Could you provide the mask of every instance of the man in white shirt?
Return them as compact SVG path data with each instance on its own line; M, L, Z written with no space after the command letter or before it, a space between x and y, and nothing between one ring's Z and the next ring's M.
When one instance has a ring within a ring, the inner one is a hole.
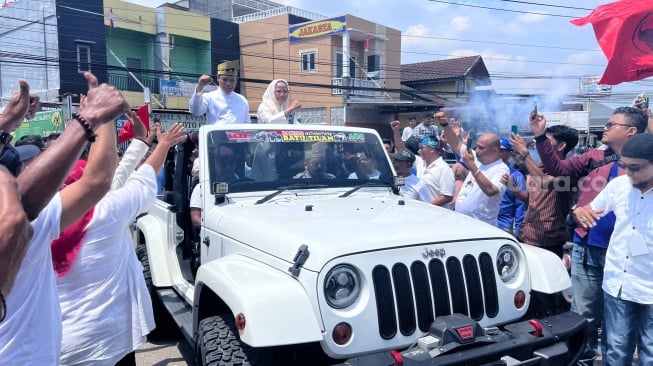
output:
M405 127L402 132L401 138L404 142L408 140L412 135L416 126L416 117L412 116L409 119L409 126Z
M415 161L415 155L407 149L403 149L393 153L389 154L394 168L398 175L404 177L404 184L400 189L400 196L423 201L424 202L430 202L430 195L426 186L419 186L419 179L410 171Z
M202 93L203 89L212 82L211 76L205 74L200 76L195 92L191 97L189 104L189 110L193 115L200 116L206 114L206 124L220 124L251 123L249 112L249 106L246 98L234 91L238 80L239 62L238 60L224 62L218 65L217 72L217 77L218 89L206 93Z
M429 193L429 197L427 201L434 205L447 208L451 208L450 202L452 201L455 188L455 180L453 171L441 156L442 148L439 141L434 136L427 136L422 139L419 150L423 160L422 162L423 166L417 169L423 172L419 181L419 186L423 186L427 188Z
M447 118L445 112L437 112L435 118L440 120L440 125L443 129L448 143L454 151L462 156L463 163L470 169L455 200L455 210L497 227L497 222L500 202L506 188L501 182L501 177L505 174L509 174L509 167L501 160L500 151L500 138L494 134L488 133L484 134L478 139L475 150L476 156L459 140L453 128L447 122Z
M604 295L604 323L602 331L606 333L606 344L603 348L603 360L606 365L631 365L636 347L640 365L653 365L653 339L650 334L653 326L653 235L653 135L646 133L633 135L622 147L619 165L626 170L626 174L612 179L589 205L573 209L578 222L587 229L595 226L598 219L608 213L613 211L616 220L606 254L602 287Z

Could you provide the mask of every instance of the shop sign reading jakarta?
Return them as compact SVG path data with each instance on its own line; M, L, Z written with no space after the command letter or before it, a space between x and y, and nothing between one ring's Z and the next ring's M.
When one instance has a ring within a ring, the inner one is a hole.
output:
M295 25L289 27L289 42L296 42L319 37L331 35L344 32L346 29L346 16L340 16L340 17Z

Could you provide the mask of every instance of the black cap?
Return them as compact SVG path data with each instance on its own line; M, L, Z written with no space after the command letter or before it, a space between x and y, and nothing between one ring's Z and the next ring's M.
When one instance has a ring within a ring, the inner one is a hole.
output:
M648 161L653 161L653 135L646 133L640 133L629 138L622 148L621 152L621 156L630 158L639 159L644 159Z
M19 172L22 165L20 157L18 153L15 148L11 145L6 145L2 148L2 152L0 155L0 165L4 166L15 176L17 176Z
M389 155L392 159L400 161L407 161L411 163L411 164L414 163L415 159L416 159L414 154L410 151L406 149L403 149L395 153L390 153Z

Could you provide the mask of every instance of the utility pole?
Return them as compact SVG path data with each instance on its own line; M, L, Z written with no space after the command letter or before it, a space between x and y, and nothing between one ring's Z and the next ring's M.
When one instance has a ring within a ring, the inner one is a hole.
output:
M343 45L343 51L342 80L343 112L343 125L345 125L347 118L347 107L349 95L349 58L350 42L350 38L348 30L344 31L342 39Z

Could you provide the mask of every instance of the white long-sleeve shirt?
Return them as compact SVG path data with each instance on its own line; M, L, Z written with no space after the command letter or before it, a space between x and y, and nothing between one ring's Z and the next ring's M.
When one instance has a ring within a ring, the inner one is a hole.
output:
M613 231L606 254L602 289L612 297L617 297L620 292L623 300L630 301L641 304L653 304L653 256L653 190L642 193L639 189L633 187L630 178L625 174L610 181L590 204L593 209L602 210L606 213L612 211L615 215L616 219Z
M249 106L247 100L241 95L235 92L227 94L222 91L223 90L219 88L213 91L205 93L194 93L191 97L189 104L189 111L196 116L200 116L206 113L206 124L223 124L246 123L251 123L249 112Z
M156 178L153 168L146 163L128 177L123 187L111 191L96 205L83 242L69 272L57 279L63 329L61 348L61 365L80 364L92 360L94 365L112 366L126 355L146 342L146 335L155 327L151 302L142 272L142 267L136 256L128 227L137 215L150 209L156 200Z

